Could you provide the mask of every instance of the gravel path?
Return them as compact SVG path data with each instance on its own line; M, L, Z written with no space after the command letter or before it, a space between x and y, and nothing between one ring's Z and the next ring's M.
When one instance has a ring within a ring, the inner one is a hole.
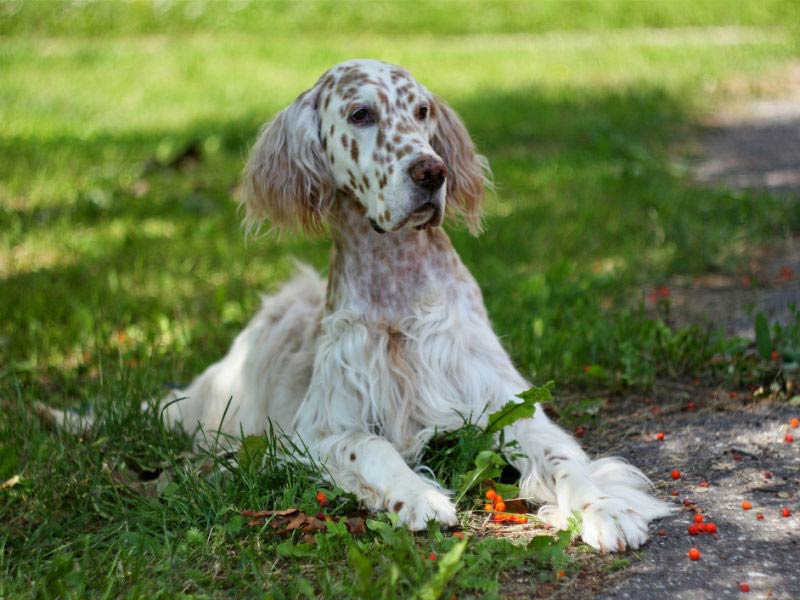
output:
M761 407L745 410L701 413L679 412L658 417L646 425L648 433L628 442L621 454L650 473L662 493L682 507L682 512L655 525L666 534L656 534L646 547L645 557L628 570L624 579L609 593L600 597L608 599L647 599L662 597L687 600L740 597L739 583L746 583L751 587L747 598L800 599L800 478L800 441L791 444L783 441L791 417L800 411L784 405ZM688 529L696 513L718 525L718 534L689 535ZM696 563L688 559L687 552L692 547L699 549L702 557ZM674 482L670 476L671 469L680 469L682 478ZM655 441L655 431L665 431L665 441ZM792 515L787 518L781 514L782 508L790 508ZM741 503L747 499L753 508L745 511ZM679 496L671 496L672 490L678 490ZM708 481L708 488L698 485Z
M613 451L646 470L663 494L684 508L680 513L655 525L664 535L655 534L642 553L643 559L624 572L601 597L608 600L664 598L694 600L723 598L800 599L800 429L794 429L795 443L784 442L790 417L800 417L800 408L779 404L749 405L732 398L708 407L706 393L692 389L671 407L654 416L646 406L629 406L621 412L620 425L631 436ZM789 69L787 78L796 82L781 100L760 100L717 115L702 142L704 157L695 168L698 182L729 187L767 189L791 202L800 200L800 66ZM706 322L719 326L736 335L753 336L750 307L782 322L789 318L789 303L800 303L800 240L793 239L752 261L759 284L753 287L745 277L710 276L695 281L674 281L669 290L677 322ZM719 533L690 536L687 530L697 512L717 525ZM695 563L686 556L690 547L697 547L703 556ZM680 409L691 400L701 409L696 412ZM678 468L683 476L674 482L669 475ZM664 441L655 441L656 431L666 432ZM753 509L743 510L742 501L750 501ZM749 584L750 592L739 591L741 583ZM781 515L783 507L791 511L789 518Z

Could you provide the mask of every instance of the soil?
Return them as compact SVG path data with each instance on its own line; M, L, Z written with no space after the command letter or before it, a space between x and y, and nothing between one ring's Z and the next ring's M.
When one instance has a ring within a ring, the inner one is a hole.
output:
M662 497L669 498L683 508L678 514L653 525L651 541L641 551L627 555L636 560L630 568L606 578L600 593L580 585L563 596L614 599L649 599L659 597L679 599L745 598L800 599L800 430L788 426L790 417L800 417L800 409L783 402L758 402L732 390L706 390L694 385L660 384L649 398L631 397L615 401L603 432L588 432L584 442L590 451L622 455L650 475ZM694 171L699 183L720 186L765 189L788 202L800 201L800 64L790 68L781 83L781 96L736 104L711 117L699 142L702 156ZM800 238L780 240L752 256L745 272L732 275L713 275L691 280L678 278L670 283L671 316L678 324L709 323L736 335L753 337L753 314L762 310L773 320L788 321L792 302L800 306ZM717 524L718 533L690 536L687 529L696 513ZM702 557L694 562L686 555L691 547L699 549ZM791 444L783 440L789 431L798 439ZM674 468L683 474L677 481L669 476ZM663 442L654 437L658 431L666 433ZM783 507L791 511L789 518L780 514ZM749 585L750 592L739 591L742 583ZM741 508L744 501L751 502L751 510ZM697 407L693 411L686 408L690 401Z

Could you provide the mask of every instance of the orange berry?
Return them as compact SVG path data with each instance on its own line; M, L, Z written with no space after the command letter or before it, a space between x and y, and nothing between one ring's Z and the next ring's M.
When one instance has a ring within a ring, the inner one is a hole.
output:
M560 570L557 572L557 576L559 579L564 577L566 575L564 570Z
M657 533L659 536L663 536L667 533L665 529L659 529L657 532Z
M717 527L715 523L711 522L707 523L705 523L700 527L702 527L704 532L707 533L712 534L717 532Z
M437 559L437 555L434 553L430 553L428 557L429 560L433 561Z
M694 524L692 524L688 526L688 533L692 536L696 536L699 532L699 530L698 525Z
M748 501L743 501L741 505L742 509L746 510L750 510L752 507L751 503Z
M671 491L671 495L674 496L678 496L680 492L676 489L674 489Z
M488 504L488 503L484 505L484 509L486 512L490 512L494 509L493 508L492 504Z
M756 519L759 520L764 520L764 515L761 513L757 513L756 515Z
M740 591L746 593L750 591L750 586L746 583L741 583L740 586Z
M506 505L504 501L501 500L496 502L495 501L494 506L495 510L502 512L506 510Z
M785 442L790 443L792 443L794 440L793 435L788 433L785 436Z
M656 438L659 442L660 441L664 440L665 435L663 432L659 432L656 434Z
M700 514L695 514L693 519L695 523L699 524L703 522L703 516Z
M696 548L691 548L688 552L688 554L689 558L693 561L695 561L699 559L701 555L700 551Z
M781 509L781 513L783 517L790 517L792 513L791 514L791 510L785 507Z
M699 483L699 486L705 488L709 487L709 483L707 481L703 481Z
M451 535L459 539L464 539L464 533L462 532L455 532Z
M488 500L492 501L497 497L497 493L494 489L490 488L485 492L485 496Z
M673 480L676 480L680 478L681 476L681 474L679 470L676 469L671 472L671 476Z
M316 499L319 504L323 506L325 506L328 502L327 498L323 491L319 491L316 495Z
M789 420L789 425L794 428L796 428L800 427L800 420L796 417L794 417Z

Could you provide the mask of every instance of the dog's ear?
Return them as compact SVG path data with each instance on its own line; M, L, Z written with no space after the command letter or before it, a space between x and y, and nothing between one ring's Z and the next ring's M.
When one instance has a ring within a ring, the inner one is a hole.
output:
M264 126L251 152L243 177L243 203L246 210L245 223L248 230L256 230L265 219L269 219L273 227L288 229L299 229L305 232L319 232L323 227L323 219L335 196L335 187L331 176L327 157L320 142L319 129L319 119L316 107L317 92L315 88L302 94L290 105Z
M434 97L431 107L431 116L435 121L435 129L431 142L432 148L444 161L448 169L447 185L446 214L462 219L472 234L476 235L482 231L481 214L481 206L485 188L491 187L491 173L488 162L484 156L478 154L462 120L454 110L441 98Z

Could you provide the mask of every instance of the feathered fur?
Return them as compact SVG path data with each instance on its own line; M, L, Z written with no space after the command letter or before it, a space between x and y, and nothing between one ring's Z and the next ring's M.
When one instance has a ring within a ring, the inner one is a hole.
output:
M239 335L225 358L210 367L187 388L166 398L168 419L192 430L199 425L207 431L220 427L233 435L263 431L269 419L307 448L339 486L357 495L369 508L393 511L413 529L423 529L430 518L449 526L457 523L456 510L445 491L413 470L422 448L436 432L457 429L469 415L480 420L529 387L493 333L478 286L439 225L445 209L462 219L474 234L480 229L480 206L488 170L456 113L400 68L375 61L349 61L333 68L264 130L254 148L245 173L246 203L249 223L268 217L276 225L319 229L324 222L332 233L333 245L327 284L307 268L275 295L264 298L262 309ZM504 435L518 442L521 455L511 458L520 471L523 496L544 504L539 514L552 524L563 527L574 510L583 517L583 539L591 546L613 552L645 543L648 521L671 512L671 507L650 495L648 480L638 469L618 459L589 460L576 441L539 411L507 428Z

